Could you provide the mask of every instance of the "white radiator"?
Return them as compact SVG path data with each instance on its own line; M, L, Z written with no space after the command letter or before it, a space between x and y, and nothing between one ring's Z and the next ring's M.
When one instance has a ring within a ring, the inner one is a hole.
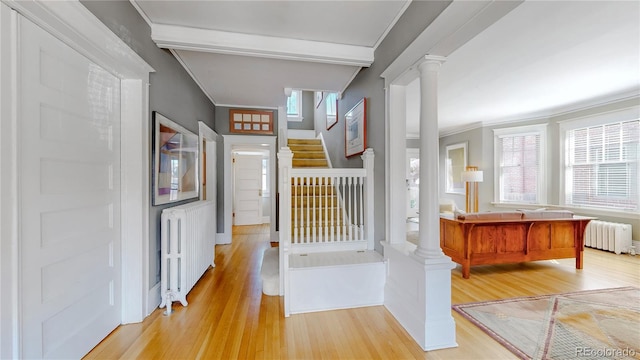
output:
M629 224L625 224L601 221L597 220L591 220L587 226L585 233L585 246L611 251L617 254L629 252L629 249L632 244L632 226Z
M183 306L187 306L186 296L209 266L214 266L214 252L216 229L213 228L215 210L213 201L198 201L162 210L161 221L161 295L162 301L160 307L167 306L167 313L171 313L171 302L180 301Z

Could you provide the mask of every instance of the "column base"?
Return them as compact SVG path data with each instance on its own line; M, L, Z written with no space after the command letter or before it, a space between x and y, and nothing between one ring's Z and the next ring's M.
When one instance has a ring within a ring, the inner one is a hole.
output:
M407 253L391 246L385 246L385 257L388 262L388 274L385 289L384 305L393 315L421 347L425 351L448 348L457 346L455 332L455 322L451 314L451 269L456 266L449 257L443 255L432 258L425 258L414 253Z

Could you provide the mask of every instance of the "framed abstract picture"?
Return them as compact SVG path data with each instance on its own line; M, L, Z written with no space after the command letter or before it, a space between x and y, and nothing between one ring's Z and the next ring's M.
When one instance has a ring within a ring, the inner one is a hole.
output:
M154 205L164 204L199 197L199 151L198 136L154 110L153 114L154 126L154 164L153 173L154 195L153 201Z

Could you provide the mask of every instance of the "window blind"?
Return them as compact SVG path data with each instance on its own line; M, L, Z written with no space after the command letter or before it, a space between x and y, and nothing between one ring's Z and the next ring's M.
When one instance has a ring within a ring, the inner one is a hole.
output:
M577 206L589 206L631 210L638 210L638 164L640 149L640 120L630 120L574 129L567 132L567 150L568 156L566 164L565 191L566 196L565 203Z
M541 133L527 133L525 134L520 134L501 136L497 137L500 165L500 202L538 203L538 189L540 162L539 158L541 142Z

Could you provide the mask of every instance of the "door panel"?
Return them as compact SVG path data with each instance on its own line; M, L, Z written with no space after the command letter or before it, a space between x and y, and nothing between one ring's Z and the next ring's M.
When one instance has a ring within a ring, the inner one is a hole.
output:
M250 225L262 223L261 204L261 199L262 160L262 156L242 155L235 155L235 187L235 209L234 207L235 218L234 225Z
M120 82L116 77L96 65L29 21L20 18L19 84L20 90L20 188L21 210L20 217L22 348L24 358L80 358L119 325L121 318L120 267Z

